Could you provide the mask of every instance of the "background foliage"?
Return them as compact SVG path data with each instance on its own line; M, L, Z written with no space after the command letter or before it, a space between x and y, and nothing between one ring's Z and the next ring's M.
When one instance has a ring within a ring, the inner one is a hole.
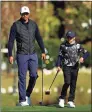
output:
M49 69L54 67L58 52L59 46L62 41L61 41L59 36L58 33L60 29L60 25L64 25L65 31L63 37L60 38L62 38L65 36L65 32L68 30L72 30L76 32L77 36L77 41L79 42L84 40L87 38L91 38L91 30L92 26L90 22L91 20L91 2L74 2L70 1L64 2L65 6L64 10L61 6L61 8L57 8L55 13L54 7L55 3L53 6L52 2L33 2L29 1L27 2L2 2L1 6L1 13L5 15L2 16L1 24L2 28L1 30L2 34L2 41L1 45L3 49L4 48L8 46L7 45L9 34L10 28L13 22L20 18L20 10L21 6L25 5L29 7L31 11L30 18L35 21L38 25L40 32L45 44L45 46L48 52L47 54L48 54L50 58L46 60L44 67L46 67ZM89 41L88 45L86 42L84 46L90 53L91 51L91 44ZM90 56L84 64L86 67L86 65L89 66L91 65L90 58L91 58ZM36 45L39 58L39 63L41 67L41 65L40 57L41 51L39 54L39 47ZM4 61L6 56L7 59L7 55L5 55L4 56ZM58 16L55 15L56 12ZM62 28L61 31L62 33ZM53 61L50 61L51 60Z
M66 27L66 30L71 29L76 32L77 36L79 39L79 40L83 40L84 38L92 36L91 35L91 27L90 23L92 11L91 13L91 5L90 3L89 7L83 2L76 2L69 1L65 2L65 10L59 9L61 8L57 9L58 11L59 16L62 18L64 18L63 22L62 20L62 25L63 23Z

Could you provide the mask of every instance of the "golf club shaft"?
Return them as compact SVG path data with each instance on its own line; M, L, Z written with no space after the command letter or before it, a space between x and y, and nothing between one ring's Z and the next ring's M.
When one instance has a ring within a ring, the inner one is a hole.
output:
M43 59L42 61L42 104L43 102Z
M49 90L50 90L54 82L57 75L59 71L57 71L57 72L49 88Z

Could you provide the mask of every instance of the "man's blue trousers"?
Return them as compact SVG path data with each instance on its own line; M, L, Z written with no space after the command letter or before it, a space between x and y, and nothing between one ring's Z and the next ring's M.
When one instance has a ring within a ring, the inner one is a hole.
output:
M26 100L26 96L28 96L29 97L32 92L33 89L38 75L37 74L38 62L38 58L36 53L28 55L18 54L17 55L16 59L17 57L18 72L18 83L19 97L19 102L25 101ZM29 81L28 86L26 91L26 75L28 69L29 71Z

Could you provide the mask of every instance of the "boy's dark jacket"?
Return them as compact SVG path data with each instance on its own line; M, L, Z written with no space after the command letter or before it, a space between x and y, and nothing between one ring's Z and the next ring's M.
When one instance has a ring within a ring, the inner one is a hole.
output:
M75 42L74 44L70 44L66 41L64 42L60 45L59 53L57 61L56 66L73 66L77 63L78 63L80 56L84 58L85 60L87 58L89 54L87 50L86 50L79 44Z

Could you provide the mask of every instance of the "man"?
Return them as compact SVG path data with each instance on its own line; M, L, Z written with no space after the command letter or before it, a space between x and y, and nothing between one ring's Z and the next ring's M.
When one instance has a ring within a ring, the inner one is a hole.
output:
M70 91L68 101L68 105L69 107L73 107L74 109L75 105L74 102L75 96L75 92L77 79L79 67L79 63L83 63L88 56L89 55L88 51L84 49L81 45L75 42L76 35L75 32L71 31L68 31L66 34L66 41L60 45L60 47L57 63L57 65L59 72L61 69L62 68L64 75L64 84L62 88L61 96L59 98L59 105L60 107L64 107L65 99L65 98L67 94L67 90L70 85Z
M30 11L28 7L27 6L23 6L20 11L21 18L15 22L13 24L11 27L9 38L8 44L9 58L9 62L12 64L14 60L14 59L12 55L12 51L14 43L15 38L16 39L17 45L17 54L16 56L18 68L18 80L19 78L18 82L19 96L19 104L20 106L24 106L31 105L30 100L30 96L35 85L37 77L38 59L37 55L35 51L35 40L37 41L41 49L42 53L42 59L44 60L46 56L45 53L43 41L40 35L37 24L32 20L30 19L29 18ZM29 71L29 77L30 75L29 83L26 91L26 74L28 69Z

